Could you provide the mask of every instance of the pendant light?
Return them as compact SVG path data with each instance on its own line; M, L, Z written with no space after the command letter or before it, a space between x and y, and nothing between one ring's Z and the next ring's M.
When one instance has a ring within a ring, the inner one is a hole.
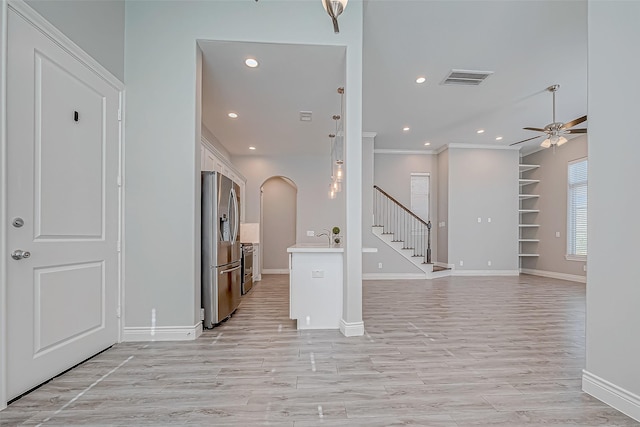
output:
M337 19L339 15L343 12L347 5L348 0L321 0L324 8L331 18L333 23L334 33L339 34L339 28Z

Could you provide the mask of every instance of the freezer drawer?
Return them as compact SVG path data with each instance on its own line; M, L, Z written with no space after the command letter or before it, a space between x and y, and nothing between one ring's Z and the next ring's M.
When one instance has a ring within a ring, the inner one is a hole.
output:
M211 268L210 280L208 280L204 283L202 295L202 302L205 313L203 325L206 328L211 328L231 315L239 305L241 294L241 269L240 260L232 263L221 266Z

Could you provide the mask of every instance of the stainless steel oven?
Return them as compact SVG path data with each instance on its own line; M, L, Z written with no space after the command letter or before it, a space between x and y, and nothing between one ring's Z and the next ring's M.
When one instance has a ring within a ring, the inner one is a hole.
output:
M242 243L242 256L241 260L242 272L242 295L244 295L252 289L253 283L253 257L254 251L253 244L249 243Z

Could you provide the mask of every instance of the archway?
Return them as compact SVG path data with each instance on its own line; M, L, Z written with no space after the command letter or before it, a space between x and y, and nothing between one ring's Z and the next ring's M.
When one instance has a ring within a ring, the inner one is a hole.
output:
M291 179L281 176L274 176L264 181L261 187L261 235L262 274L277 274L288 273L288 255L285 249L296 243L297 192L297 186Z

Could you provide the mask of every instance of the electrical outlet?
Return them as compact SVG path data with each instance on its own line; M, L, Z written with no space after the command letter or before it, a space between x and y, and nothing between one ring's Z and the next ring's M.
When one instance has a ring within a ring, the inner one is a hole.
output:
M459 262L459 266L463 266L463 262L461 259Z
M487 263L488 266L491 266L492 264L491 260L490 262L489 260Z
M324 271L322 270L312 270L311 278L324 278Z
M558 238L560 237L560 232L555 232L555 237Z
M483 222L482 221L481 217L478 217L477 222L479 223Z
M488 224L489 223L493 222L492 221L490 217L487 219Z
M587 266L585 265L587 264L583 265L583 271L586 272L587 270Z
M205 318L205 309L203 308L201 308L200 315L200 320L204 320Z
M378 264L378 268L381 269L383 268L383 263L381 262L379 263Z
M313 230L309 230L306 233L308 238L309 237L313 237L315 236L315 232Z

